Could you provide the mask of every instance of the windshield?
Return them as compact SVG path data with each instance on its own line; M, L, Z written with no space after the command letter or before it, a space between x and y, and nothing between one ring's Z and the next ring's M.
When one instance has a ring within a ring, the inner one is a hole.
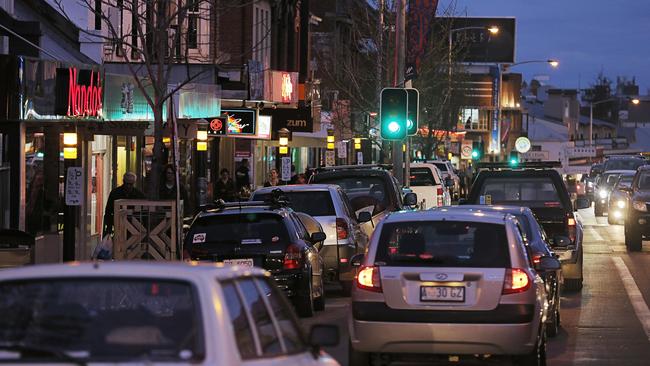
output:
M501 204L512 203L520 206L537 207L553 207L560 206L561 204L558 192L551 178L544 177L534 178L498 178L487 178L481 189L480 194L486 202L490 200L492 204Z
M639 167L645 165L645 160L636 158L631 158L629 159L611 159L605 162L604 169L605 171L616 170L635 170Z
M619 179L616 184L617 187L631 187L634 176L632 175L621 175L619 178Z
M353 210L357 213L365 210L376 214L385 210L389 207L390 203L388 196L389 192L383 179L379 177L371 176L345 177L338 177L335 176L326 178L319 178L316 182L327 184L338 184L348 196Z
M508 247L508 241L504 225L472 222L444 221L421 221L417 222L404 222L384 224L377 250L375 262L383 262L388 266L462 267L497 268L506 268L510 266Z
M203 333L197 295L192 285L186 282L170 280L117 278L55 279L17 281L0 283L0 344L8 346L15 345L56 350L85 361L106 362L121 362L138 357L147 360L175 362L203 359L204 351ZM29 351L21 359L42 359L48 355ZM0 363L4 357L17 357L21 353L3 350L0 354Z
M235 214L230 214L198 217L193 224L187 239L191 244L204 243L247 244L286 243L289 241L288 232L284 224L280 215L272 213L237 213Z
M641 190L650 190L650 172L644 172L638 177L637 188Z
M605 173L600 177L598 185L602 188L603 187L608 187L610 188L614 186L620 175L620 173Z
M428 168L411 168L410 171L411 175L410 176L410 184L413 186L431 186L436 185L435 179L430 169Z
M282 194L289 199L289 205L294 211L303 212L311 216L335 216L336 214L332 199L329 191L304 191L286 192L286 191ZM254 201L264 201L270 198L271 193L255 193L252 199ZM314 204L316 202L319 204Z

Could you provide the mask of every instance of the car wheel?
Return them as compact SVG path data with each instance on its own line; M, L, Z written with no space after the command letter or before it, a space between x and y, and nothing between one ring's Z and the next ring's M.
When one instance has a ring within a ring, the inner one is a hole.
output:
M343 297L344 296L348 297L352 295L351 294L353 283L353 281L341 281L340 283L341 285Z
M314 299L313 288L310 274L309 276L305 276L306 288L302 288L307 291L300 291L296 298L296 302L295 302L297 314L301 317L310 317L314 315ZM306 292L306 296L304 293Z
M349 361L348 363L350 366L355 365L370 365L370 360L369 353L354 350L350 341L348 342L349 350L348 355L349 355L348 359Z
M628 225L625 225L625 242L626 248L630 251L642 251L642 237L640 232L628 227Z
M579 291L582 289L583 285L583 278L571 279L565 278L564 283L564 289L568 291Z
M600 208L598 204L595 204L594 207L594 214L596 217L600 217L603 216L603 212L602 208Z
M560 319L559 310L557 309L556 308L546 325L546 335L549 337L554 337L559 333L560 323Z
M546 366L546 337L542 331L542 334L535 349L530 353L526 355L522 356L518 356L514 359L516 364L522 366Z
M314 300L314 309L317 311L321 311L325 310L325 290L323 282L322 276L320 276L320 296Z

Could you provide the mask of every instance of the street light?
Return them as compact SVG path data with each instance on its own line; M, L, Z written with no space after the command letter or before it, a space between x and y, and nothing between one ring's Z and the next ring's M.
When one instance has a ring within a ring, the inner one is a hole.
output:
M590 146L593 146L593 106L596 105L600 104L617 100L617 98L609 98L607 99L595 102L590 102L590 117L589 134L589 138ZM626 99L632 103L632 104L636 105L640 104L640 100L637 98L628 98Z
M520 65L524 64L535 63L546 63L550 65L551 67L556 68L559 66L559 61L555 59L548 59L546 60L531 60L519 62L511 64L502 64L501 67L503 72L506 72L509 68Z

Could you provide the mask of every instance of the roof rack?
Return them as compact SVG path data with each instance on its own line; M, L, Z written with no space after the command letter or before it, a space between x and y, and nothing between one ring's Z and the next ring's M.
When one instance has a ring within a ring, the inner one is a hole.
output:
M339 170L344 170L365 169L369 169L367 168L376 169L391 170L394 166L391 164L364 164L360 165L339 165L327 167L320 167L316 168L316 171L319 172Z
M201 206L201 211L223 211L224 209L239 208L239 209L246 208L255 207L275 209L279 208L288 207L290 202L288 198L281 189L275 189L271 192L271 196L267 199L263 201L248 201L226 202L221 199L215 200L213 203Z
M477 168L480 169L496 170L498 169L511 170L534 169L540 169L559 168L563 165L558 161L542 161L540 162L521 162L516 166L512 166L507 162L482 162L477 164Z

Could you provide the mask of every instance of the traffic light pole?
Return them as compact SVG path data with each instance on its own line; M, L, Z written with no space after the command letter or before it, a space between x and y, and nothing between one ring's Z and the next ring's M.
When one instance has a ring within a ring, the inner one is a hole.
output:
M406 39L405 34L406 8L406 0L397 0L396 19L396 49L394 80L394 86L397 87L403 86L403 82L405 74L405 43ZM399 182L404 185L406 184L404 172L404 154L402 150L403 141L393 141L392 148L392 155L393 173Z

